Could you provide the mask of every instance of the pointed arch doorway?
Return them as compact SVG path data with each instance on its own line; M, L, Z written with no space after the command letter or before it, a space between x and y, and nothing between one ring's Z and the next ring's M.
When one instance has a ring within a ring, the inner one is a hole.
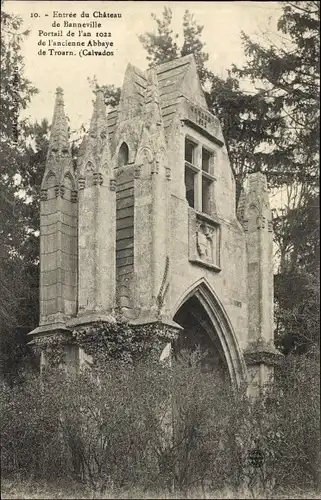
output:
M246 367L244 358L231 323L223 306L214 292L209 286L205 280L201 280L190 289L181 300L172 319L183 328L173 346L174 354L184 350L188 352L199 351L201 358L201 366L207 371L211 371L224 382L228 382L234 385L239 385L246 380Z
M183 329L180 333L177 340L173 345L174 357L178 356L183 351L188 354L197 353L199 357L199 363L202 369L207 371L214 372L216 378L224 382L229 381L228 372L228 368L220 345L216 335L210 323L209 317L197 297L192 296L183 304L174 317L174 321L180 325Z

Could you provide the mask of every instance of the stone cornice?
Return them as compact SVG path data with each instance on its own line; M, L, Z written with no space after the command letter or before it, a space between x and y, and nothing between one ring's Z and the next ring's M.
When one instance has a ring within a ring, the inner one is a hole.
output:
M268 342L261 338L252 342L245 348L244 352L244 356L246 364L249 365L263 364L270 365L274 366L279 364L283 357L282 353L275 348L273 342Z

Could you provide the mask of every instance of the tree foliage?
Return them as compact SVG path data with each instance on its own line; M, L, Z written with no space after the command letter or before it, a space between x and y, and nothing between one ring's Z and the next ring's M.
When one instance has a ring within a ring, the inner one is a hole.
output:
M234 73L241 78L249 78L259 91L265 94L273 113L280 118L281 127L277 128L273 136L272 151L264 152L263 157L269 157L273 160L270 167L270 177L274 180L273 184L282 188L285 197L283 210L277 214L275 221L275 240L278 246L279 270L275 281L276 289L276 319L279 326L277 333L278 337L284 337L284 347L286 352L291 348L300 350L308 348L312 340L316 346L319 342L318 286L319 264L319 199L317 188L319 181L319 119L320 43L319 36L320 14L320 3L316 1L282 2L283 6L282 14L278 22L278 34L276 42L266 33L263 37L263 41L254 41L243 32L242 36L247 62L242 69L234 68ZM300 290L300 294L292 293L293 288ZM309 338L304 347L303 338Z
M44 162L48 137L48 125L45 121L40 125L30 125L27 121L19 118L21 112L29 103L36 90L24 76L23 69L23 59L21 53L21 45L28 32L22 32L22 19L2 11L1 16L1 79L2 101L0 120L1 134L0 208L1 212L0 223L1 250L0 283L2 300L0 313L1 331L1 371L7 381L28 364L32 356L26 344L26 334L38 324L38 269L39 253L37 233L39 229L39 188L44 168Z
M268 33L263 36L264 43L255 41L243 32L242 36L247 62L242 69L234 69L240 77L250 78L253 83L264 91L274 110L284 118L284 126L275 136L275 146L283 165L285 172L291 171L291 181L307 182L313 186L318 182L319 122L320 43L319 36L320 14L320 3L316 1L304 1L296 3L283 2L283 11L278 23L278 41L274 42L270 39Z
M178 33L174 34L173 30L171 26L172 20L172 13L171 8L165 7L163 13L162 18L159 20L155 14L151 14L152 19L156 22L157 28L157 33L149 32L140 36L139 38L143 46L147 52L147 60L151 63L157 64L170 61L179 57L179 51L177 43Z

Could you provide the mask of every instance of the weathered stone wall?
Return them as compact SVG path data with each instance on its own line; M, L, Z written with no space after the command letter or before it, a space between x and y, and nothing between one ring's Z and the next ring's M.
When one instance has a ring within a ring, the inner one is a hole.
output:
M134 309L136 305L134 299L135 295L134 264L134 205L135 201L134 194L134 165L130 164L123 167L117 171L116 179L116 268L117 296L116 298L117 306L126 310L127 315L135 314Z
M114 310L116 284L115 280L116 216L116 197L115 193L116 185L112 163L110 139L108 135L106 110L102 91L98 89L88 135L84 139L80 149L78 161L79 209L78 239L79 255L78 259L79 275L79 286L78 293L79 301L77 314L79 317L100 312L108 314Z
M76 314L77 283L77 205L68 200L63 199L59 198L53 198L41 202L42 208L42 214L40 231L41 251L40 249L41 269L40 286L41 290L40 305L41 324L55 323L55 317L60 315L64 319Z
M168 139L169 162L172 166L170 225L170 255L172 272L171 277L171 294L167 299L171 305L171 314L174 315L185 294L203 278L208 282L222 303L231 321L241 347L245 347L247 343L247 264L245 234L242 227L236 218L235 201L235 183L224 144L220 146L212 142L209 138L202 136L200 132L191 129L182 121L184 117L184 102L181 107L181 112L173 122ZM196 229L194 220L198 211L188 206L185 196L184 171L185 166L184 157L185 136L191 137L206 147L215 151L214 166L214 202L213 211L209 216L209 222L212 218L217 224L211 224L217 228L218 234L216 241L216 261L203 263L197 254L196 245ZM194 248L194 255L194 262L189 261ZM216 134L221 137L220 131Z

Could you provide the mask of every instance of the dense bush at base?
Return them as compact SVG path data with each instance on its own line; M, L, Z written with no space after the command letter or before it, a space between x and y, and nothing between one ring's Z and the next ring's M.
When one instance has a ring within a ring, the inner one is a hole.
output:
M102 369L88 370L76 376L49 369L41 376L29 376L23 385L10 388L3 386L1 390L2 474L4 478L33 479L37 481L66 481L80 484L99 495L107 491L161 491L186 493L198 489L202 491L215 491L228 488L232 491L250 490L255 494L271 495L282 490L317 490L320 486L319 381L319 366L315 359L304 356L286 360L280 370L274 387L268 388L263 396L254 401L248 399L243 388L236 393L216 381L214 373L204 372L197 363L177 362L172 366L143 362L135 367L111 362ZM262 466L255 468L251 451L259 449L263 458Z

